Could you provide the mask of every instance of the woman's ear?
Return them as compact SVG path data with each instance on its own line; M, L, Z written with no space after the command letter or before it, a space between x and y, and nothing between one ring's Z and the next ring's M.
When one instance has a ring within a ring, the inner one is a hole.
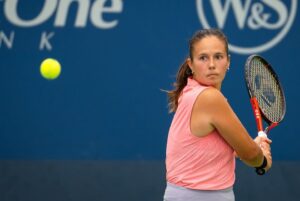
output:
M230 65L231 59L231 57L228 53L228 63L227 68L228 70Z
M187 58L186 63L187 63L189 68L190 68L191 72L194 72L192 66L192 62L191 58Z

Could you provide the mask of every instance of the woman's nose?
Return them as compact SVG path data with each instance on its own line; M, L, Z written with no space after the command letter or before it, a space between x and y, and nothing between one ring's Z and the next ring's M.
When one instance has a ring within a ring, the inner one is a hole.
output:
M215 63L213 58L210 58L209 63L209 69L214 69L215 67Z

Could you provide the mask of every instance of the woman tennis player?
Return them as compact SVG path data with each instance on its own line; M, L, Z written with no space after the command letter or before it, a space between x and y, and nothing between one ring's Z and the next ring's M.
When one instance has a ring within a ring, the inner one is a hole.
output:
M246 165L267 171L271 168L272 162L270 147L271 142L268 138L258 137L253 140L248 133L238 118L221 92L222 83L229 68L230 62L230 57L228 51L228 44L226 36L219 29L206 29L196 32L189 42L189 56L179 68L173 90L168 91L169 103L170 111L175 113L169 130L166 153L166 174L167 184L164 196L164 201L234 201L233 187L235 179L235 156L239 157Z

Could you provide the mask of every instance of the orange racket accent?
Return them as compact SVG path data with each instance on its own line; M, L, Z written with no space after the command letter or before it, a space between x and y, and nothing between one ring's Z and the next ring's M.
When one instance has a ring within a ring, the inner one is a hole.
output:
M258 131L263 131L262 117L260 111L257 99L255 98L257 97L253 97L250 99L251 103L254 113L256 121Z
M273 128L277 126L278 124L279 123L276 122L272 123L268 128L267 126L266 133L266 134Z

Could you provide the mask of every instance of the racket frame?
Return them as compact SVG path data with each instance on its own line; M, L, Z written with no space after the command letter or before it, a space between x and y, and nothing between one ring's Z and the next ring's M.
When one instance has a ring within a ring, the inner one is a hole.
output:
M256 121L258 133L258 135L266 135L270 130L278 125L283 119L285 115L286 111L286 102L284 92L281 84L277 75L270 64L262 57L258 55L254 54L254 55L249 56L246 62L245 67L245 78L247 89L254 114ZM279 121L275 122L271 121L264 113L260 107L254 92L250 84L249 71L248 69L251 68L250 63L251 63L253 59L258 59L256 58L260 59L265 66L271 72L275 79L279 87L282 94L283 101L284 103L283 112L281 116ZM268 125L264 131L263 127L263 123L262 120L263 118Z

